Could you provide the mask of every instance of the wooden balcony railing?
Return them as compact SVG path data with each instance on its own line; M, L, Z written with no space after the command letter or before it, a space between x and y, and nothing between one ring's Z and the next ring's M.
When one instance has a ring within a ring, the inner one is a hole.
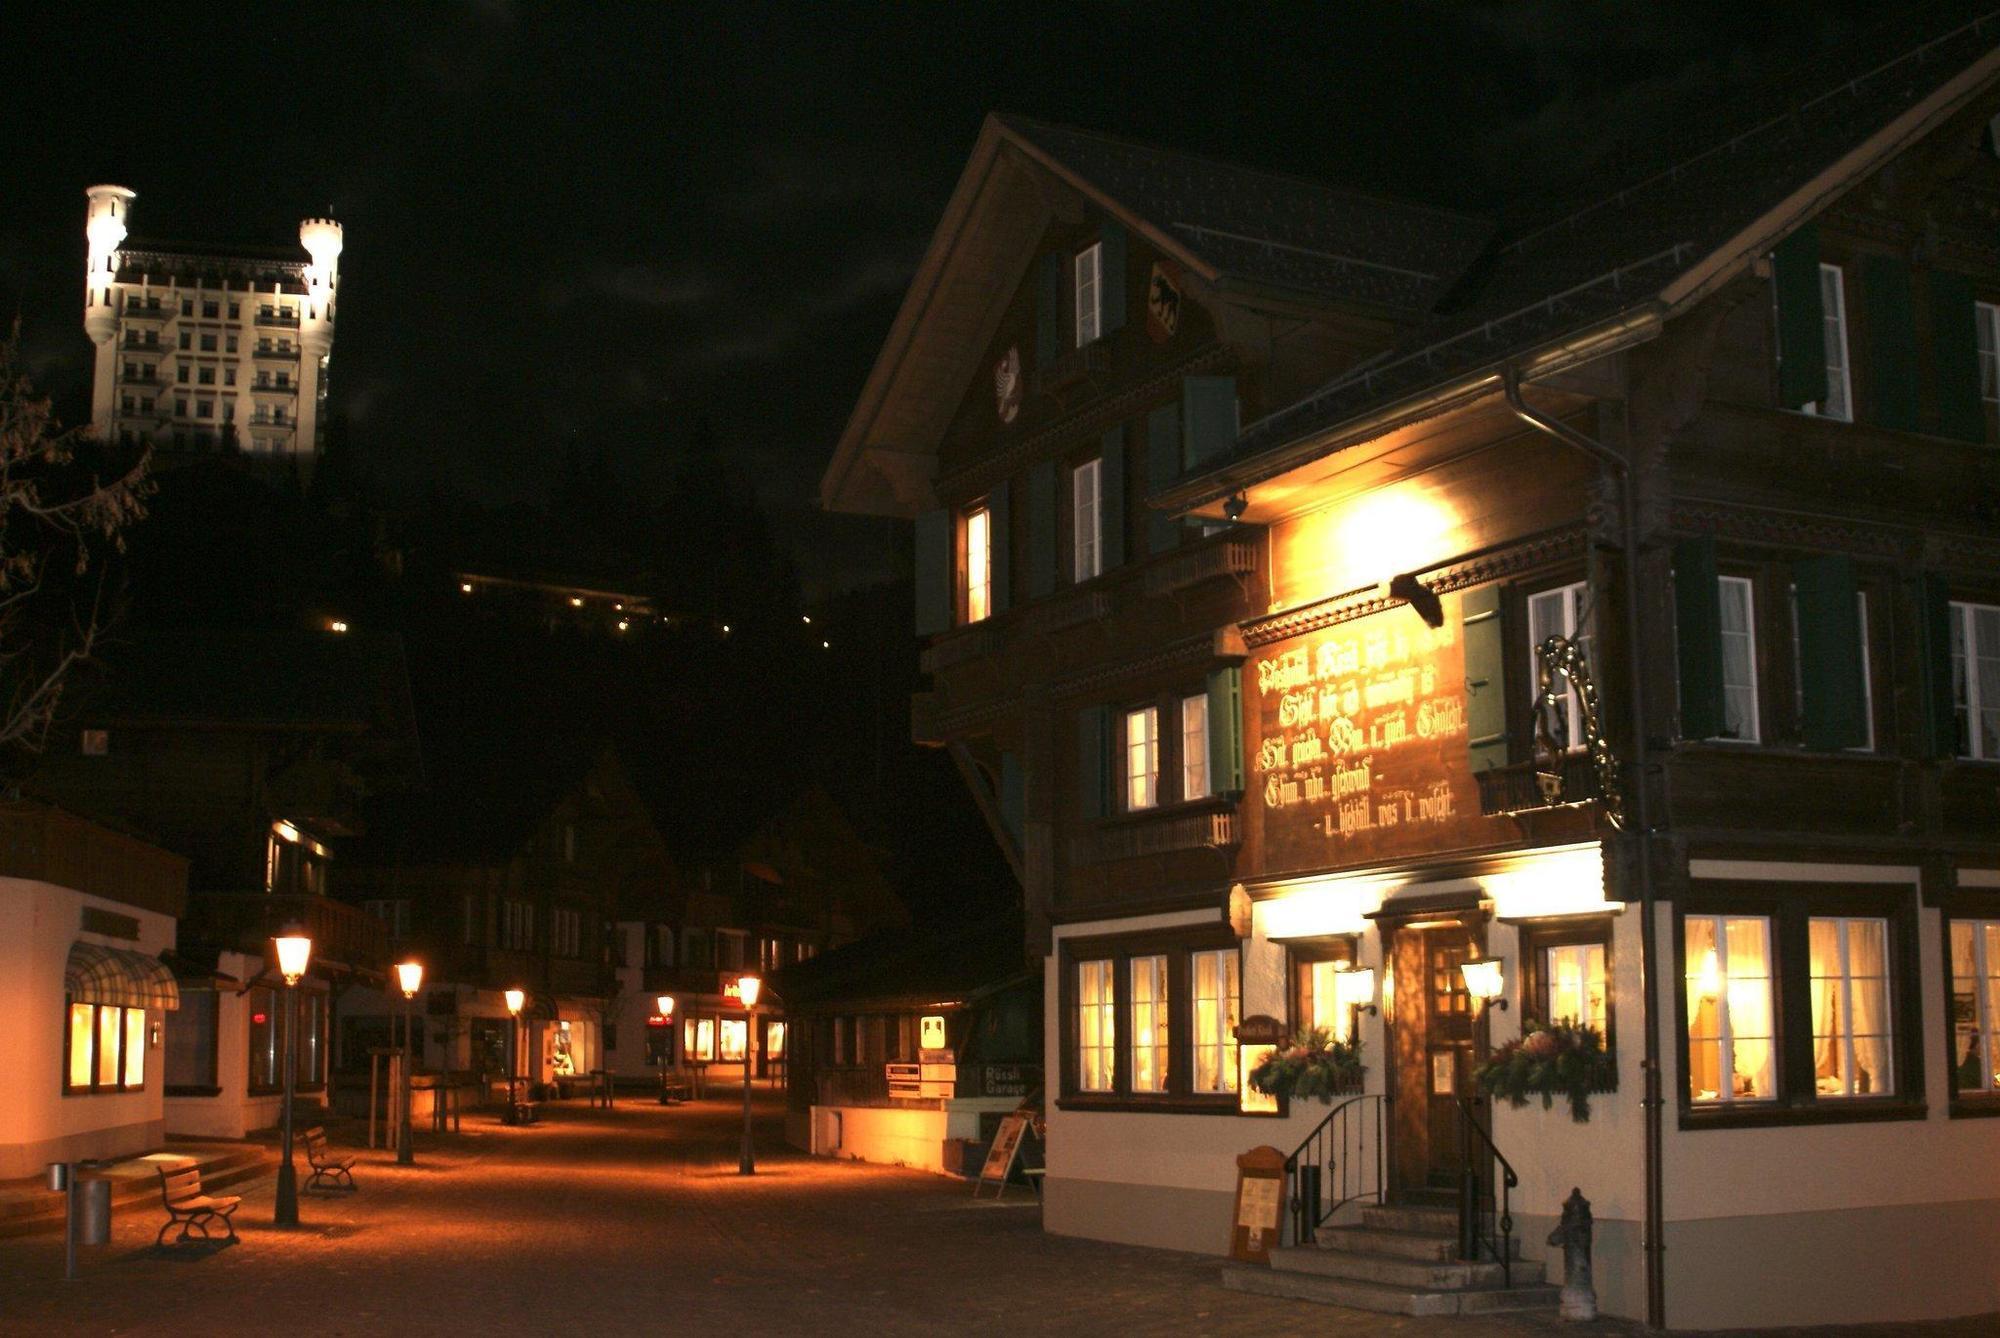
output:
M1241 843L1240 827L1234 806L1223 808L1195 808L1160 812L1117 819L1096 830L1077 836L1073 846L1073 859L1080 864L1099 863L1200 849L1232 849Z
M299 925L313 941L313 961L374 973L386 971L389 962L388 929L381 920L352 905L328 897L302 894L232 893L203 892L190 898L182 929L183 939L254 954L266 955L270 939L292 925Z

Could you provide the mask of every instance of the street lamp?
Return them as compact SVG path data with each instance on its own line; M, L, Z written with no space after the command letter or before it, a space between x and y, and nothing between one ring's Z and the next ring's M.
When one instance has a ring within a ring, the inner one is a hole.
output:
M400 1128L397 1157L398 1164L409 1165L414 1162L411 1129L412 1107L413 1044L412 1039L414 1011L413 1001L421 986L424 968L420 962L407 961L395 965L399 985L404 997L404 1049L402 1069L402 1093L400 1107Z
M761 980L758 976L746 974L737 980L739 995L746 1010L746 1028L743 1051L744 1079L744 1121L739 1173L745 1175L755 1174L755 1164L752 1130L751 1084L752 1043L755 1031L756 1003L761 991Z
M675 997L669 993L656 996L657 1014L661 1019L665 1052L660 1055L660 1089L659 1102L663 1105L669 1104L670 1086L670 1075L678 1067L672 1058L675 1054L675 1039L672 1022L676 1003Z
M504 991L504 997L510 1016L508 1055L508 1103L506 1123L516 1123L519 1119L519 1105L516 1095L516 1084L518 1076L519 1017L525 1002L525 993L521 989L514 988Z
M293 1227L299 1224L297 1184L293 1156L295 1073L296 987L306 972L313 942L298 925L291 925L273 939L280 971L286 986L283 1049L282 1149L277 1181L274 1226Z

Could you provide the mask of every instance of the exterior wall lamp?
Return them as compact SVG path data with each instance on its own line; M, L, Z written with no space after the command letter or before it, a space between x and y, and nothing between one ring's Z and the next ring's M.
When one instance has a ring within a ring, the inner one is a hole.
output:
M1375 970L1371 967L1363 967L1348 964L1334 968L1335 999L1338 1005L1373 1015L1379 1015L1379 1008L1375 1000Z
M1479 1001L1480 1011L1495 1009L1505 1010L1510 1006L1504 995L1504 964L1501 958L1481 958L1468 960L1459 965L1469 996Z
M1394 576L1389 585L1389 593L1392 598L1405 602L1414 610L1428 627L1435 629L1443 625L1444 615L1440 597L1422 583L1412 572Z

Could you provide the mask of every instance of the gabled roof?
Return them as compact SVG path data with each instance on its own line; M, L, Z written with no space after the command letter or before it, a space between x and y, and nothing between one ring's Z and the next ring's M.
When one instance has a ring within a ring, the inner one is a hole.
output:
M1202 475L1168 492L1178 508L1209 504L1261 478L1449 406L1440 396L1489 394L1509 360L1547 371L1603 353L1623 336L1642 334L1712 292L1891 156L1956 113L2000 73L2000 12L1942 25L1934 10L1898 19L1772 83L1759 105L1707 130L1666 129L1647 148L1646 161L1597 197L1510 232L1446 305L1385 356L1342 374L1298 402L1244 428L1237 449Z

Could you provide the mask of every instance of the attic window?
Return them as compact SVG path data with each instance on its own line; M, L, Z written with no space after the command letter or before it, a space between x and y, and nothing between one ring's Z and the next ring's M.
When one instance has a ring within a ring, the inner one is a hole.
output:
M1097 340L1101 330L1101 289L1102 243L1094 243L1075 256L1072 268L1076 339L1076 346L1080 348Z

